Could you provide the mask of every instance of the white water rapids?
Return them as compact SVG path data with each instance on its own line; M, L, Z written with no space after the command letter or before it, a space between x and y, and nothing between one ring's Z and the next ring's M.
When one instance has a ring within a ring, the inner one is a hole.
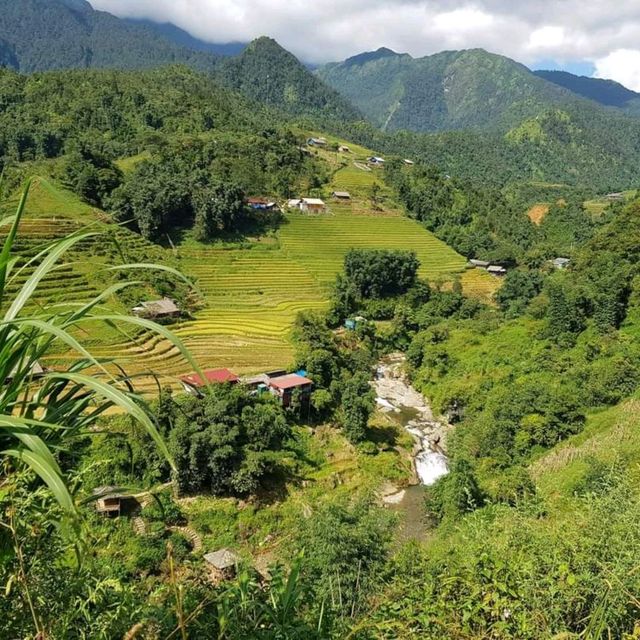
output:
M415 438L414 459L415 471L421 485L432 485L441 477L448 473L448 461L443 449L447 426L435 420L431 408L423 396L407 383L402 373L403 357L397 354L379 365L373 385L377 396L376 402L382 411L395 413L405 428Z

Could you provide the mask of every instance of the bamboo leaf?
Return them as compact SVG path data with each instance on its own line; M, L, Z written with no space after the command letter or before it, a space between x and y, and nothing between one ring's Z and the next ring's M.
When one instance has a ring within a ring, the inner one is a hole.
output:
M26 282L14 300L11 306L5 315L5 320L11 320L15 318L27 302L37 287L40 282L51 270L53 266L62 255L81 240L97 234L95 233L87 233L70 237L54 245L31 276ZM4 273L0 271L0 277L4 279Z
M71 496L61 475L44 459L37 453L27 450L13 449L9 449L1 452L5 456L12 457L24 463L32 469L45 483L49 488L60 505L67 511L72 514L76 515L76 509Z
M175 465L166 445L149 416L131 397L114 387L102 381L86 375L67 372L50 374L48 378L55 379L69 380L90 389L97 395L102 397L109 402L123 409L131 416L139 422L147 431L163 454L169 462L173 470L175 470Z

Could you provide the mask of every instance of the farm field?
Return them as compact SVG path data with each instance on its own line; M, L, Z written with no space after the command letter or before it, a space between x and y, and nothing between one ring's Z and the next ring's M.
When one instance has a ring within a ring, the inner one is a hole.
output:
M205 306L190 320L174 326L174 330L203 367L228 367L240 374L290 366L294 356L288 336L297 314L302 310L326 310L331 284L342 266L344 256L350 247L405 248L415 250L421 262L420 275L432 281L449 279L464 270L466 260L413 221L401 217L336 215L316 216L288 214L273 243L256 241L247 248L219 248L188 244L180 248L180 263L185 273L195 276L205 298ZM100 353L106 357L120 351L119 362L129 371L143 372L150 370L161 374L163 383L168 383L184 373L184 363L176 349L157 339L146 338L105 347ZM148 379L143 386L156 385Z
M116 232L125 254L149 256L149 261L167 261L195 280L203 298L192 318L171 327L202 367L228 367L241 374L292 366L294 353L290 340L290 331L299 311L326 309L331 286L349 248L413 249L421 262L420 276L432 282L450 282L458 275L468 293L488 300L498 284L488 274L465 271L466 260L414 221L404 216L382 181L379 168L365 171L353 163L366 158L367 150L352 145L352 153L319 152L334 169L331 182L321 191L329 206L326 214L314 215L288 212L278 231L262 238L247 239L241 243L204 245L186 237L175 252L148 244L142 237L122 229ZM164 385L176 386L178 377L191 369L177 349L167 341L144 331L122 326L122 331L97 332L89 338L94 355L117 363L131 375L139 376L138 389L151 392ZM23 241L33 249L40 237L62 237L83 223L114 231L103 213L79 202L74 194L43 178L35 182L27 208ZM63 267L59 282L45 283L47 301L58 301L71 291L77 300L88 299L100 286L95 280L96 264L108 258L83 255L72 265ZM353 200L345 204L330 201L332 190L349 190ZM381 186L378 205L374 207L369 195L374 182ZM5 206L13 207L15 198Z

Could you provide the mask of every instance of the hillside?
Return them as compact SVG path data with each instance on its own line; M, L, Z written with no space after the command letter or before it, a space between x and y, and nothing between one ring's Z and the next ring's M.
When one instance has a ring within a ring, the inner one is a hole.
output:
M640 115L640 94L629 89L614 81L583 76L579 76L563 71L554 71L538 70L533 73L546 80L584 97L606 106L619 108L628 113L634 115Z
M532 74L526 67L507 58L478 49L462 51L448 51L417 59L405 54L396 54L386 48L375 52L358 56L339 63L326 65L317 71L318 75L362 110L374 124L386 130L438 131L464 129L504 129L546 108L572 102L576 98L571 93Z
M299 61L271 38L263 37L253 41L240 55L222 61L217 70L217 76L230 87L261 103L297 115L307 115L340 121L351 121L361 119L361 115L347 101L317 78Z
M139 19L126 19L127 22L136 25L142 25L156 32L163 37L169 39L177 45L193 51L200 51L223 56L239 55L247 45L247 43L234 42L228 43L214 43L205 41L195 37L182 29L171 23L159 23L151 20Z
M87 2L66 2L62 0L26 0L19 2L3 0L0 4L0 40L5 64L19 71L28 72L69 68L97 68L114 67L126 69L153 67L177 62L189 64L200 69L212 69L216 59L212 54L191 50L176 44L148 26L129 23L105 12L94 11Z

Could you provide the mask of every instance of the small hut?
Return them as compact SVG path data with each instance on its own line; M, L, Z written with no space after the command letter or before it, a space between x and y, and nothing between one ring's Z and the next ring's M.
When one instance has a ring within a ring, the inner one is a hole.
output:
M346 145L340 145L338 149L339 152L344 153L351 153L351 152L350 148Z
M551 261L555 269L562 270L566 269L570 262L570 258L558 257Z
M29 372L31 380L35 380L39 379L43 377L47 371L41 364L39 361L34 361L29 368ZM5 384L9 384L14 380L15 375L19 368L19 365L16 365L12 370L5 380Z
M469 264L474 267L482 269L488 269L489 265L491 264L487 261L480 260L476 259L469 259Z
M241 559L235 552L227 548L223 548L217 551L205 554L204 558L210 567L212 579L216 582L232 579L236 575L238 566Z
M96 498L95 505L96 511L101 514L108 517L118 517L124 514L130 513L140 506L135 497L119 492L116 486L102 486L94 489L93 494Z
M169 298L165 297L160 300L149 301L140 303L140 304L132 309L134 315L141 317L152 319L166 319L177 318L180 316L181 312L179 308L174 301Z
M504 267L496 265L492 265L487 268L488 273L497 277L502 277L506 275L507 271Z
M318 198L303 198L299 205L300 210L306 212L324 212L326 209L326 205L324 201Z
M343 201L347 201L351 200L351 197L349 192L343 191L335 191L332 193L332 197L337 200Z
M251 209L258 210L264 210L269 211L275 209L276 203L268 198L256 197L247 198L246 203Z
M404 159L403 161L405 165L409 166L413 166L415 164L414 161L413 161L409 159Z

